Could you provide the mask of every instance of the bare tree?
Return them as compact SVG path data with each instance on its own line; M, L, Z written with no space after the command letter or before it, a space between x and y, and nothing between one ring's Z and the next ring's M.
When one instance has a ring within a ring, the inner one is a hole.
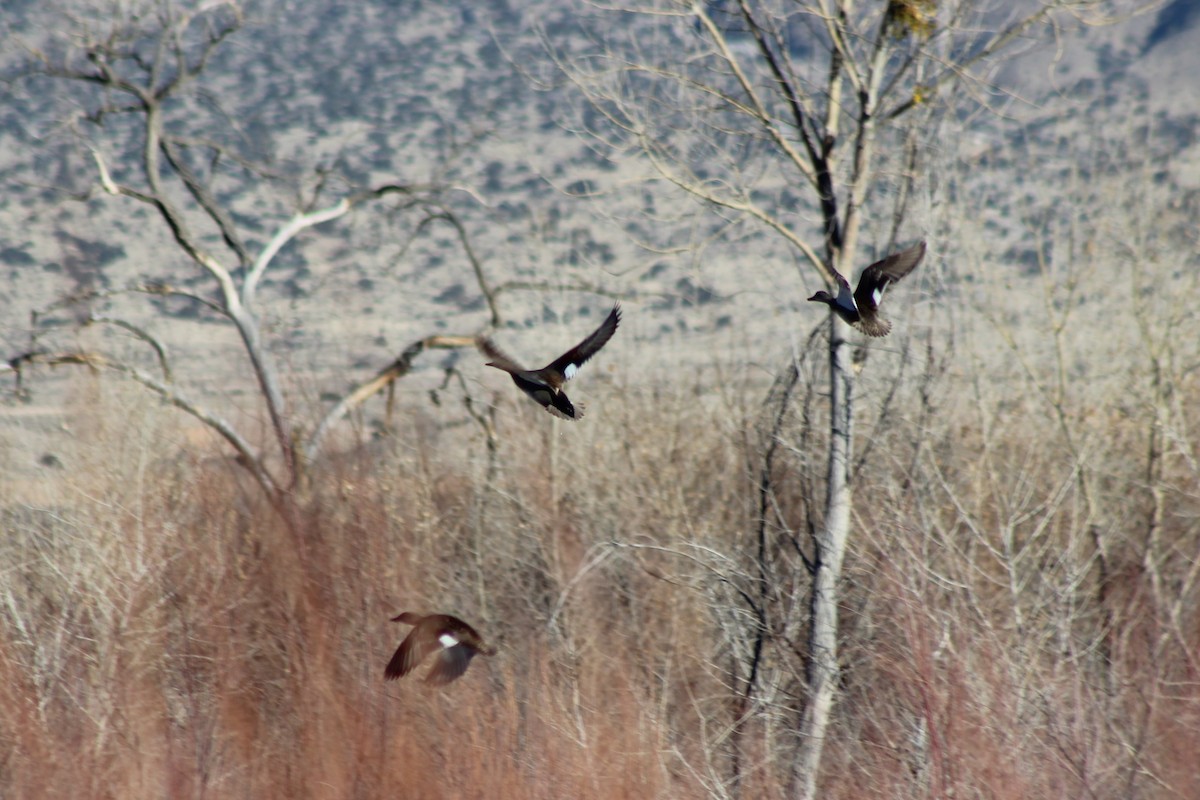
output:
M294 496L332 425L365 399L410 371L414 359L427 349L472 347L470 335L431 335L412 343L396 360L331 407L307 434L295 421L295 409L285 393L280 367L265 336L257 292L282 251L308 230L327 225L372 203L389 202L392 210L418 216L414 236L433 223L448 223L454 230L497 323L495 300L463 225L444 198L451 186L436 181L422 184L388 183L362 188L337 179L328 169L319 168L294 187L293 213L259 246L253 245L244 224L222 194L220 183L242 178L260 184L287 184L276 168L244 155L229 140L207 135L193 117L198 83L217 50L243 27L243 10L234 2L207 3L189 11L181 4L160 2L143 9L115 9L113 18L99 26L79 20L71 43L52 54L33 48L20 76L26 79L50 79L54 85L80 87L85 110L82 121L95 134L87 140L96 182L105 194L147 207L202 278L199 290L190 278L177 286L165 277L113 290L91 286L33 314L31 346L8 361L18 374L31 363L76 364L123 374L153 391L222 436L274 505L296 529ZM152 298L182 298L205 315L234 327L256 382L274 443L262 451L233 423L189 395L176 381L166 348L148 327L99 309L116 298L140 295ZM117 326L151 349L156 367L150 368L126 356L58 344L48 335L56 326ZM53 312L70 307L78 312L55 326Z
M878 220L871 236L890 250L901 236L911 238L912 197L923 179L921 157L937 115L962 102L979 102L953 90L958 87L994 92L983 71L1039 26L1056 25L1087 12L1093 4L1058 0L1019 7L974 1L895 0L865 4L847 0L664 2L620 7L620 26L604 11L590 31L594 48L583 52L549 44L561 70L586 96L585 128L601 148L634 154L652 166L652 174L714 210L727 225L752 221L796 250L804 263L832 286L834 271L850 277L859 261L861 231L867 219ZM828 339L829 414L823 508L797 561L809 574L807 620L775 619L768 603L750 603L757 641L744 674L739 716L753 708L764 637L787 653L788 632L806 631L793 778L799 798L816 796L823 747L839 680L839 582L851 524L856 366L847 329L831 315ZM778 549L758 544L761 599L795 582L760 560ZM767 445L761 513L771 509L770 463L775 451ZM741 770L735 751L729 791L736 795ZM814 219L813 231L796 227L796 217ZM791 532L765 523L759 527L786 538Z

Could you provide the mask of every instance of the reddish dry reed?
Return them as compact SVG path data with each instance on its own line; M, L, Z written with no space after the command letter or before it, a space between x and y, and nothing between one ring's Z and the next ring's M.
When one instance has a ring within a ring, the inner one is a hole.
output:
M499 450L490 464L484 443L420 411L390 445L352 448L317 465L301 504L303 529L288 530L232 462L173 446L178 418L164 409L121 415L104 395L86 398L96 433L76 443L69 468L55 474L57 503L7 505L0 559L6 577L0 619L0 780L5 798L211 797L782 798L792 792L795 721L804 701L805 536L820 506L822 421L803 373L763 484L765 410L625 394L579 426L556 425L532 406L502 409ZM1004 396L958 407L945 388L943 416L861 417L874 454L858 472L858 516L845 579L843 679L823 776L826 797L1200 797L1194 754L1200 749L1198 505L1188 459L1147 454L1148 418L1093 409L1069 420L1081 434L1102 430L1082 460L1054 422L989 412ZM458 613L500 648L447 688L429 689L416 676L386 684L382 668L405 632L387 618L408 609ZM758 564L759 492L769 484L773 508ZM869 409L881 390L863 378L861 404ZM764 629L746 598L762 600Z

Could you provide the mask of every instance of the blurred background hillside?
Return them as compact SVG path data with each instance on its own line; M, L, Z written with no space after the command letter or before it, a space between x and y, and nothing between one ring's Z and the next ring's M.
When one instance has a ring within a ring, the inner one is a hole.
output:
M802 584L771 586L771 648L759 659L746 599L759 589L752 556L764 481L772 483L772 558L803 573L805 545L821 514L827 429L825 309L804 299L823 286L817 272L766 227L691 199L612 138L563 63L618 35L664 49L691 35L687 22L539 0L345 3L255 0L188 90L166 107L168 127L199 153L212 141L229 150L222 164L196 162L256 250L294 215L381 183L438 189L387 199L305 232L281 250L259 289L258 309L301 430L415 341L434 334L474 336L493 322L472 262L495 288L501 346L537 367L589 332L618 299L626 312L617 335L571 386L590 413L576 425L550 419L469 349L422 354L389 401L375 397L338 424L313 471L301 548L217 435L133 382L76 364L0 373L0 796L791 797L794 711L804 686ZM888 295L893 335L865 343L858 392L855 510L845 576L843 677L821 783L827 797L1200 797L1200 314L1200 147L1200 14L1189 0L1145 6L1122 2L1027 34L1011 56L960 87L954 113L930 114L900 244L927 239L926 262ZM230 5L9 1L0 24L0 270L0 340L7 360L40 348L101 348L146 365L156 357L129 328L72 323L117 316L164 344L181 390L264 442L272 435L237 334L194 300L124 292L157 281L204 296L212 286L149 206L102 191L97 155L118 182L132 179L138 148L129 115L88 119L110 96L28 67L77 56L80 39L174 6L226 19ZM454 612L500 647L446 690L382 681L382 668L406 630L386 621L402 610ZM747 154L754 198L815 244L822 236L814 202ZM889 181L863 223L860 267L895 246ZM752 661L765 689L748 708L739 692ZM982 20L998 25L1021 4L1000 4ZM222 234L214 225L198 234L217 248Z

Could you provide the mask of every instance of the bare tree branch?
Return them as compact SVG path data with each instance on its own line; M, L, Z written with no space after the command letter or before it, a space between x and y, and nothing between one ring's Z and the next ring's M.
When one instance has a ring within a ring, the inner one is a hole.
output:
M410 372L415 358L428 349L451 349L474 348L475 337L461 336L433 335L412 343L390 364L378 372L373 378L357 387L338 402L324 417L304 446L305 462L312 463L331 427L368 398Z
M490 325L497 328L501 323L501 318L496 302L496 295L499 290L493 290L471 245L465 229L458 216L443 208L425 217L417 226L418 231L435 221L444 221L449 223L455 230L465 253L471 266L480 290L484 297L490 311Z
M278 251L300 232L310 227L341 217L351 209L350 199L344 198L332 206L312 212L295 215L288 223L275 234L256 258L244 281L241 296L243 305L251 310L255 304L255 295L258 283Z
M133 334L138 338L145 342L154 350L163 374L163 380L168 384L173 381L172 373L165 349L161 342L144 329L123 319L101 315L92 314L89 318L88 323L105 323L117 326Z
M200 181L177 150L175 137L164 137L162 144L163 152L171 166L178 174L191 194L217 226L224 240L237 256L241 267L246 268L250 262L250 256L228 212L218 205L207 185Z
M8 360L8 365L20 376L25 364L66 365L79 365L98 370L109 370L123 374L153 391L171 404L192 416L220 435L240 455L239 462L248 469L268 497L278 503L282 491L250 445L225 419L192 401L178 389L151 376L134 367L110 359L100 353L56 351L26 352Z

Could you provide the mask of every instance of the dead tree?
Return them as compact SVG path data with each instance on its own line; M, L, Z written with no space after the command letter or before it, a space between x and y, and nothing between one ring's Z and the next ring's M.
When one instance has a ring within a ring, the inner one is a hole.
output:
M72 364L122 374L151 390L222 436L287 523L298 530L295 494L332 425L365 399L408 372L415 357L427 349L472 347L472 335L426 336L409 347L392 364L336 402L305 436L284 391L280 368L265 337L257 292L279 253L304 232L330 224L373 203L389 203L392 210L418 215L417 234L431 223L446 222L454 228L491 310L493 325L498 321L494 298L460 220L443 199L447 187L435 183L417 184L392 183L333 191L328 173L318 170L286 219L260 247L253 246L230 206L223 201L213 182L234 172L268 184L276 175L226 142L197 134L187 113L194 90L217 50L243 27L242 11L236 3L206 3L193 10L165 1L146 14L116 9L106 28L80 24L71 44L52 55L33 48L22 72L26 79L49 79L56 85L94 88L82 93L95 183L107 195L147 207L191 265L207 279L198 290L190 280L180 287L165 278L113 290L93 290L69 297L33 315L30 348L7 361L18 374L33 363ZM48 334L47 312L68 305L92 309L119 295L184 298L235 329L257 385L274 444L260 449L229 420L192 397L175 380L175 370L163 345L147 327L105 312L76 314L70 324L118 326L153 350L156 371L112 354L54 346Z

